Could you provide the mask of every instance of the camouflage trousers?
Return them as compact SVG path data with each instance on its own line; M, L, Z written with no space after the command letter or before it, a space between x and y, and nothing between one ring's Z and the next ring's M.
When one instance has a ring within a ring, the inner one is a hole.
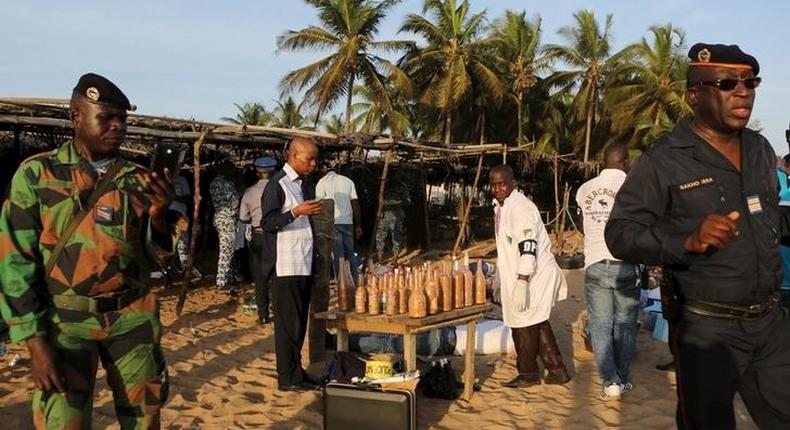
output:
M234 246L237 224L235 218L215 216L214 221L214 225L218 233L219 245L219 255L217 265L216 285L219 287L224 287L231 281L235 281L235 275L232 266L232 262L235 251Z
M178 240L176 244L176 248L179 261L183 270L187 265L188 256L189 252L189 243L190 235L188 229L180 235Z
M168 396L168 380L166 366L159 342L161 332L156 294L150 292L147 296L118 311L101 314L58 310L51 320L50 341L66 380L67 391L63 394L35 389L32 404L36 429L90 429L97 367L99 360L106 371L108 384L112 390L116 415L121 429L158 429L160 425L160 411Z
M386 241L387 237L391 237L392 249L393 255L398 255L401 247L401 242L403 234L403 224L405 216L403 209L399 208L395 209L384 209L376 234L376 246L378 254L383 254L386 247Z

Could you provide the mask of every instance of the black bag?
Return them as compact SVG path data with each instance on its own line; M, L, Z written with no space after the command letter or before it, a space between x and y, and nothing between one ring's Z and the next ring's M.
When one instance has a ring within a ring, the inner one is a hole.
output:
M353 377L357 377L361 378L365 376L366 361L352 353L344 351L337 351L328 357L321 379L323 383L334 381L345 383L351 382Z
M325 386L323 394L323 422L325 430L416 430L416 393L412 390L383 390L377 386L345 384L331 382Z
M460 396L459 383L456 379L454 370L453 370L449 361L445 359L431 363L431 367L420 380L419 386L423 394L427 397L454 400Z

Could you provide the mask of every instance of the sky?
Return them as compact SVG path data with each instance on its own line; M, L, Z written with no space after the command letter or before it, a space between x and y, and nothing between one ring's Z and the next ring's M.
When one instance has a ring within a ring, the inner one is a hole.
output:
M0 0L0 97L42 97L67 98L80 75L90 71L104 75L116 83L138 107L138 113L216 122L237 112L234 103L260 102L272 110L280 94L279 81L286 73L326 55L321 52L276 52L276 37L288 30L297 30L318 22L315 11L301 0L228 0L224 1L186 0L87 1ZM685 30L687 48L696 42L737 44L760 61L762 81L751 120L758 120L765 134L779 154L788 153L784 135L790 121L790 57L786 42L790 35L790 1L782 0L617 0L586 1L556 0L549 2L529 0L471 0L472 11L486 10L489 20L500 18L508 8L543 17L543 43L563 43L556 30L573 23L573 14L582 9L592 10L602 23L608 13L613 15L613 52L646 37L650 26L670 23ZM412 34L397 32L408 13L421 13L423 0L405 0L392 9L380 32L379 39L415 39Z

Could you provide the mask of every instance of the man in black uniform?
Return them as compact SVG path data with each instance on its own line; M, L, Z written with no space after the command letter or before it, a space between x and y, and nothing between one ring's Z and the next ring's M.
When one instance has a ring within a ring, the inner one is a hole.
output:
M758 61L735 46L696 44L691 48L687 80L687 97L693 108L693 118L680 121L672 131L659 139L629 174L617 197L605 234L607 245L615 257L645 264L669 266L680 309L678 320L673 323L678 399L677 423L680 429L723 429L736 428L732 403L735 392L739 392L756 424L762 429L790 428L790 319L776 302L782 274L777 244L787 225L778 205L774 150L763 136L746 128L760 79Z

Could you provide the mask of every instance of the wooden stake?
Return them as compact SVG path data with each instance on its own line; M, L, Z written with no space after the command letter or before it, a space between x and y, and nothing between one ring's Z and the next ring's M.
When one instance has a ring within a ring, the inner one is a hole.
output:
M478 161L475 178L473 184L472 189L470 190L467 202L464 208L464 213L456 240L453 249L453 254L457 254L462 240L465 235L465 230L468 220L474 197L476 193L482 167L484 154L480 153L478 156ZM485 116L483 116L481 120L481 125L480 144L484 145Z
M193 146L194 183L193 202L193 220L191 230L188 257L184 277L176 306L176 312L177 316L181 315L186 299L188 289L192 276L192 269L194 264L196 243L200 230L200 224L199 220L201 196L200 179L200 151L205 138L209 131L203 131Z
M376 249L376 234L383 212L384 192L387 180L390 160L393 154L393 150L389 149L385 154L384 166L381 174L376 215L372 232L370 249L369 253L372 254Z
M423 210L424 226L425 230L424 235L424 241L426 250L430 248L431 240L429 221L429 209L431 194L431 188L429 185L427 193L425 189L426 187L425 173L426 169L424 162L423 156L421 154L421 167L420 171L421 183L421 195L425 197L423 204Z

